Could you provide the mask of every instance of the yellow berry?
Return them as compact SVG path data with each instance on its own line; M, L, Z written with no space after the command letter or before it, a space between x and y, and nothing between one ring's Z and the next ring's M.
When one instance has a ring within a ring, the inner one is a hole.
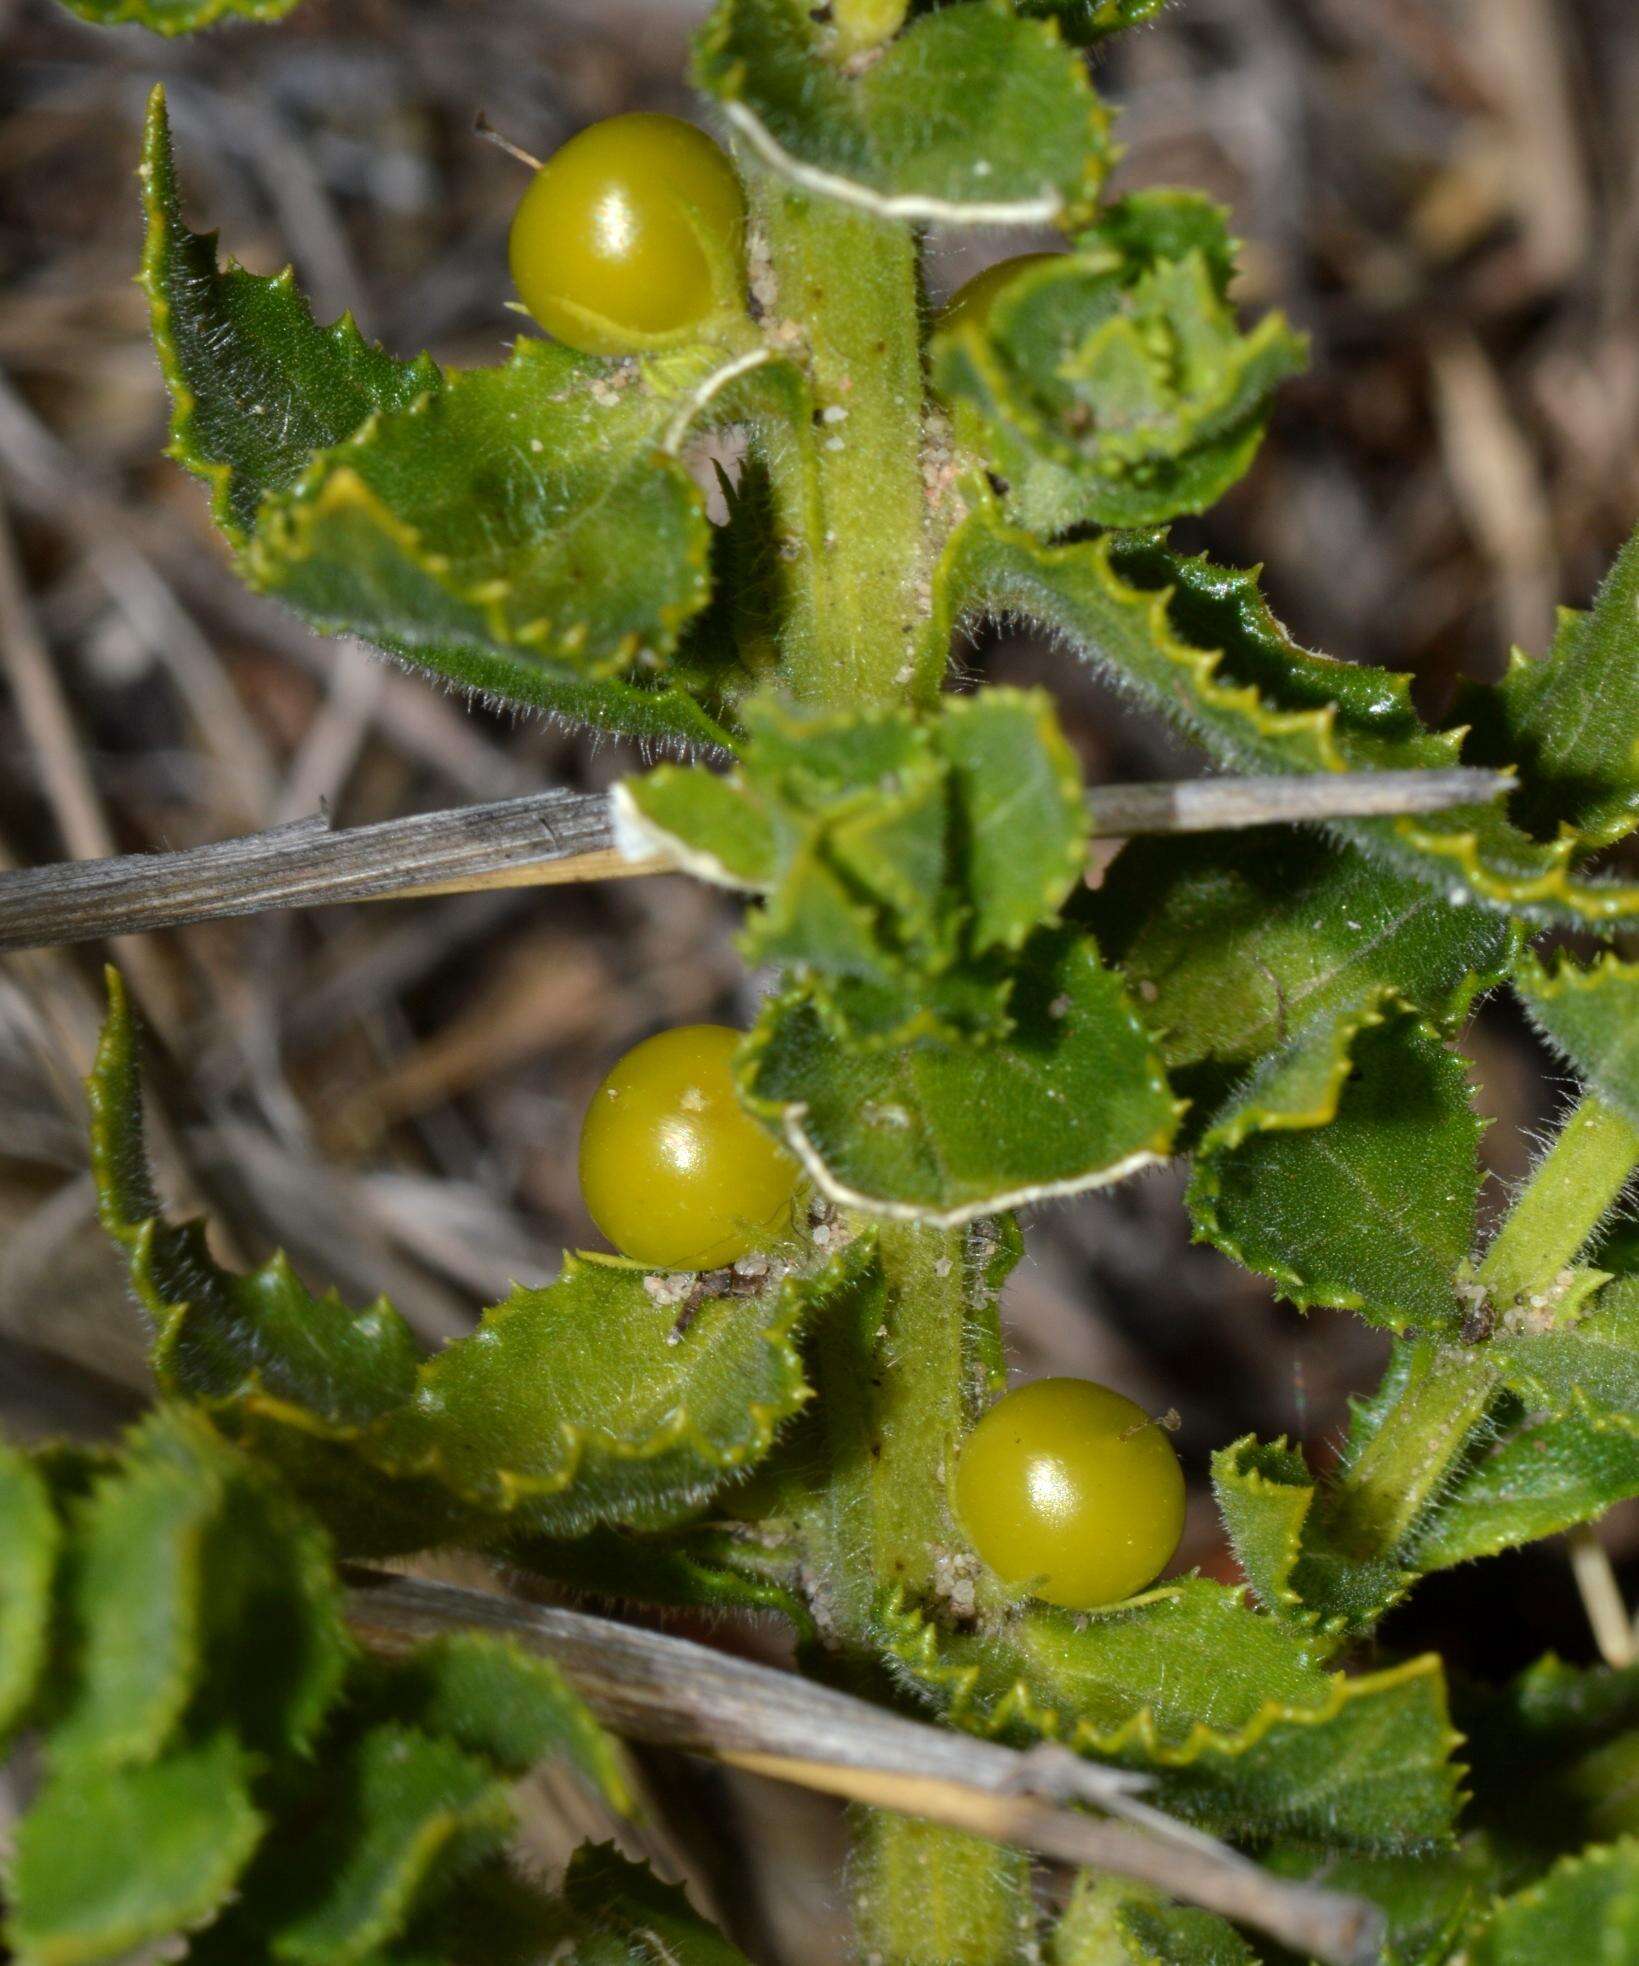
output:
M961 1445L954 1494L960 1521L975 1550L1006 1584L1025 1585L1048 1603L1080 1610L1120 1601L1150 1584L1173 1556L1183 1529L1185 1489L1179 1462L1166 1432L1131 1400L1094 1382L1052 1377L1014 1390L988 1410Z
M570 139L539 169L517 208L510 233L509 258L514 282L529 313L556 338L588 354L624 354L694 327L732 303L733 293L723 290L725 268L738 266L744 223L743 195L732 165L720 147L699 128L670 116L639 111L596 123Z
M668 1030L638 1045L621 1059L595 1092L580 1138L579 1175L586 1204L599 1229L622 1254L658 1268L700 1270L725 1266L787 1232L800 1173L796 1160L741 1106L730 1067L741 1033L722 1026L698 1025Z

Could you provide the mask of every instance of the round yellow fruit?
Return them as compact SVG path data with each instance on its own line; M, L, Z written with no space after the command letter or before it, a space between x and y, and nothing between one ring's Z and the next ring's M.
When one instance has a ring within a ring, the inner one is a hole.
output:
M657 1268L699 1270L722 1267L786 1234L801 1173L795 1159L741 1106L730 1067L742 1034L722 1026L698 1025L668 1030L636 1046L621 1059L596 1091L583 1123L579 1153L580 1182L587 1207L599 1229L622 1254Z
M1005 1583L1023 1585L1048 1603L1079 1610L1117 1602L1151 1583L1175 1553L1183 1529L1185 1489L1181 1467L1166 1432L1135 1403L1096 1382L1053 1377L1015 1389L988 1410L960 1447L954 1496L961 1523L976 1552Z
M728 157L705 132L668 115L640 112L607 118L572 137L539 169L516 210L510 233L509 258L514 283L529 313L556 338L583 352L605 355L627 354L688 330L733 304L734 292L725 289L724 269L739 265L745 214L741 187Z

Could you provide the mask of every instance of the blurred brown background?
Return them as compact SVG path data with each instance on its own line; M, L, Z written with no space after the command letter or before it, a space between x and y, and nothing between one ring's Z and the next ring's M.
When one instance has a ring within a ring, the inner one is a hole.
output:
M346 306L395 352L493 362L512 334L503 246L519 170L471 133L476 110L539 153L588 120L632 105L689 109L680 77L695 10L658 1L310 0L277 29L225 28L189 44L83 26L45 0L0 0L0 864L208 841L329 806L347 824L552 784L602 785L633 762L628 748L477 713L287 619L237 587L196 487L161 457L166 411L133 275L141 236L132 174L146 89L167 82L190 213L258 272L292 259L322 318ZM1495 675L1510 639L1541 648L1556 600L1582 603L1639 509L1639 13L1630 0L1181 0L1096 59L1129 148L1119 181L1199 183L1230 204L1246 239L1246 301L1281 304L1315 338L1312 374L1287 389L1258 468L1192 539L1232 562L1265 561L1274 599L1302 638L1338 654L1413 670L1435 706L1460 674ZM561 1246L588 1237L572 1167L579 1109L615 1054L662 1023L751 1014L722 900L671 877L588 890L520 891L199 928L119 950L174 1067L161 1073L169 1180L210 1206L242 1251L283 1242L309 1276L361 1299L384 1287L433 1344L514 1278L545 1278ZM1184 1417L1181 1447L1198 1477L1212 1447L1249 1429L1326 1441L1378 1367L1379 1344L1345 1317L1299 1317L1188 1237L1173 1176L1040 1213L1007 1308L1019 1368L1092 1372ZM141 1337L94 1225L78 1086L96 1021L94 951L0 961L0 1425L18 1436L113 1427L142 1396ZM669 1769L727 1876L749 1813L777 1856L741 1917L759 1957L819 1961L834 1938L833 1813ZM1589 1655L1561 1556L1550 1547L1430 1586L1388 1629L1389 1644L1439 1643L1474 1671L1504 1671L1550 1642ZM1189 756L1059 657L1018 643L982 653L977 666L1052 686L1090 775L1121 779L1193 770ZM1498 1197L1559 1095L1540 1054L1506 1010L1487 1010L1469 1035ZM936 291L1020 242L935 241ZM1228 1574L1204 1495L1184 1555Z

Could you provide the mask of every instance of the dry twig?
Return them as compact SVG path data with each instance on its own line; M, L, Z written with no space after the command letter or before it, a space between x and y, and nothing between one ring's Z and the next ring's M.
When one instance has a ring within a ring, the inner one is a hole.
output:
M1376 1909L1358 1898L1282 1880L1139 1799L1143 1778L1093 1764L1055 1747L1022 1752L901 1717L832 1689L683 1640L562 1608L540 1606L466 1587L354 1569L350 1571L349 1619L371 1641L389 1650L454 1628L497 1631L554 1660L606 1725L626 1737L694 1752L759 1774L940 1823L1060 1861L1125 1875L1264 1931L1307 1958L1355 1966L1377 1957L1381 1922ZM1064 1805L1088 1801L1121 1821L1089 1817Z
M1635 1630L1612 1562L1593 1523L1582 1523L1572 1528L1567 1537L1567 1548L1574 1578L1596 1645L1606 1664L1614 1670L1627 1669L1639 1658L1639 1633Z
M42 867L0 877L0 952L295 907L444 894L488 888L620 878L671 870L664 859L630 860L617 849L606 797L551 792L332 832L323 817L191 850ZM1182 833L1430 810L1484 802L1512 785L1504 774L1460 768L1451 771L1329 774L1286 778L1211 779L1099 788L1088 797L1093 831L1103 837Z

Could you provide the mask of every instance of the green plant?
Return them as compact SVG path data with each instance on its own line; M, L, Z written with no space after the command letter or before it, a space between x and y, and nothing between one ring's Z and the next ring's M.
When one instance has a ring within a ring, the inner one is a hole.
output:
M83 20L102 27L137 25L169 38L186 35L236 20L263 23L277 21L293 10L299 0L62 0L62 4Z
M1614 948L1538 957L1527 940L1562 926L1613 937L1639 908L1639 890L1589 866L1639 814L1639 539L1625 549L1593 605L1440 728L1419 719L1402 678L1299 649L1245 574L1175 551L1163 527L1213 501L1245 470L1302 343L1277 316L1242 329L1223 215L1192 192L1146 191L1101 204L1110 121L1074 48L1155 12L1154 0L963 1L910 16L892 0L722 0L698 38L694 77L733 135L745 189L751 314L688 303L638 356L524 338L505 366L452 374L313 321L289 277L253 279L183 223L163 104L155 97L144 160L146 290L174 405L172 454L201 476L246 580L304 615L469 692L714 758L627 777L617 795L625 841L751 897L742 951L780 975L734 1065L743 1104L800 1163L818 1201L752 1270L673 1279L625 1258L579 1257L428 1360L391 1309L313 1295L280 1258L242 1275L160 1210L142 1158L134 1026L118 984L91 1095L101 1208L151 1320L162 1411L112 1457L10 1456L0 1469L0 1723L39 1729L48 1773L9 1869L11 1942L26 1963L70 1966L194 1927L193 1956L328 1961L729 1958L680 1905L597 1857L550 1900L501 1868L502 1773L557 1746L619 1799L607 1746L562 1683L488 1643L380 1666L340 1628L331 1561L455 1545L621 1600L780 1611L814 1674L1018 1744L1048 1741L1150 1777L1158 1806L1248 1847L1271 1874L1322 1877L1383 1907L1387 1962L1639 1956L1639 1848L1631 1792L1639 1671L1542 1665L1505 1690L1448 1689L1439 1659L1372 1656L1377 1621L1430 1573L1590 1520L1639 1489L1639 1279L1598 1241L1639 1156L1633 969ZM1213 1456L1214 1488L1247 1588L1187 1575L1086 1615L1019 1596L972 1549L951 1504L952 1460L1004 1383L998 1294L1021 1245L1011 1211L1113 1182L1177 1153L1189 1156L1194 1231L1300 1306L1346 1307L1394 1336L1393 1362L1325 1474L1288 1441L1237 1440ZM1283 775L1499 764L1518 778L1508 805L1131 844L1090 892L1081 773L1042 693L946 689L953 633L996 614L1027 619L1177 725L1218 763ZM903 1966L1052 1957L1063 1966L1252 1959L1252 1942L1213 1915L1089 1874L1044 1938L1023 1858L952 1831L862 1811L852 1871L862 1953ZM1482 993L1509 986L1584 1087L1494 1239L1477 1249L1478 1125L1451 1038ZM920 300L919 227L1053 222L1069 243L929 333ZM744 430L749 451L716 527L684 453L718 427ZM270 1598L289 1630L266 1674Z

